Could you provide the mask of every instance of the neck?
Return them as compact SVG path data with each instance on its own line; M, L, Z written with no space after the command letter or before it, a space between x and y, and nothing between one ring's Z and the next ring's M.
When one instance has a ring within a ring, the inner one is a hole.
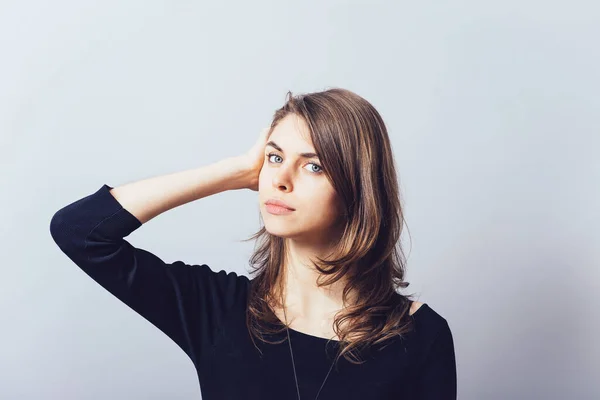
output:
M288 318L299 318L305 320L314 320L333 319L335 314L344 307L343 292L346 282L342 279L330 285L319 287L316 279L322 274L312 265L310 260L317 257L326 258L331 248L326 247L319 247L304 245L289 239L286 240L284 262L281 279L284 302Z

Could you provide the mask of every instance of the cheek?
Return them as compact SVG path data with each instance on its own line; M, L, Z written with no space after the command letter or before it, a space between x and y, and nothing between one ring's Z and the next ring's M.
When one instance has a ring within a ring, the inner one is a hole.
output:
M307 209L314 219L326 224L336 218L340 212L338 203L333 195L329 194L329 195L320 196L309 199L305 199L303 202L305 211Z

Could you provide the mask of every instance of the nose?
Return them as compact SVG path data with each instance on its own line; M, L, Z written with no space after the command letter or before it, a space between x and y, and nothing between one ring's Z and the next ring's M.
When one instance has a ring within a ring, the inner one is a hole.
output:
M273 187L279 190L286 191L291 191L293 187L292 182L291 173L286 167L280 166L275 173L272 180Z

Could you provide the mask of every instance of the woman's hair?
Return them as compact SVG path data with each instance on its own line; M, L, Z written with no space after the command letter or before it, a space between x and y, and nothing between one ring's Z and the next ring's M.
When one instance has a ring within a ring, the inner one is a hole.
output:
M341 236L327 259L318 258L314 266L321 274L318 280L318 286L328 285L342 279L346 284L343 295L345 305L350 293L356 294L356 300L335 316L334 329L340 340L340 350L337 358L343 355L348 361L359 364L358 351L411 331L413 322L409 317L410 297L398 293L396 289L409 287L409 282L404 282L405 258L400 242L404 219L392 150L386 127L380 115L368 101L351 91L339 88L332 88L324 91L293 96L288 90L284 106L275 111L269 135L281 120L291 113L301 117L308 127L312 141L326 175L343 204L342 215L344 219ZM282 289L280 284L284 258L284 238L272 235L263 227L245 241L258 239L255 251L250 258L251 274L255 274L248 297L246 323L251 335L269 343L281 343L288 338L271 342L262 335L282 332L286 327L272 311L283 307L281 296Z

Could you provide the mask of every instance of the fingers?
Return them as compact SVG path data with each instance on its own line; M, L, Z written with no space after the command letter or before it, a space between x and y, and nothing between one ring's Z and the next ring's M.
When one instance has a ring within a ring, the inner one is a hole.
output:
M261 133L261 139L264 141L266 141L268 136L268 134L270 130L270 128L266 127L268 128L263 128L262 132Z

